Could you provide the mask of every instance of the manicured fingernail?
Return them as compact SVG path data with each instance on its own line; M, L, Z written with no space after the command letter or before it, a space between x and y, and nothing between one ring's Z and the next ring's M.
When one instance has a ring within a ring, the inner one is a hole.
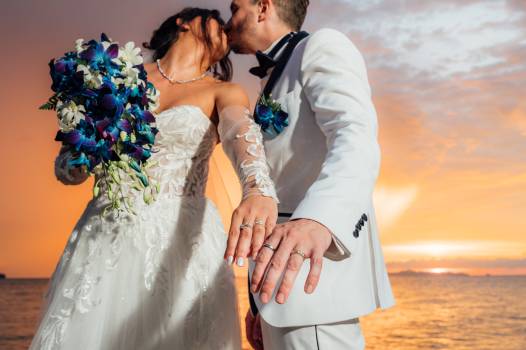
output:
M277 296L277 302L280 303L284 303L284 301L285 297L283 293L279 293Z
M252 284L251 287L251 291L255 293L257 290L257 284Z
M244 262L244 261L243 257L239 257L237 260L237 265L241 267L243 266Z
M268 294L264 292L265 293L262 293L260 297L261 297L261 301L264 303L268 303Z
M313 288L312 284L308 284L307 287L307 288L306 292L310 294L311 292L312 294Z
M234 259L233 256L229 256L227 259L227 261L228 265L232 265Z

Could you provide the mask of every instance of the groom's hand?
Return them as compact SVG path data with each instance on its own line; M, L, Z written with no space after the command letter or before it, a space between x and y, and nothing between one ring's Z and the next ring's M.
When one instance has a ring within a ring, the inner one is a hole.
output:
M252 274L251 289L255 293L261 285L260 298L263 303L268 303L275 289L278 280L284 271L283 278L276 297L276 301L281 304L285 303L305 259L310 259L310 270L304 288L306 293L311 294L317 286L322 268L323 256L332 243L332 236L326 227L315 221L308 219L297 219L276 226L266 241L267 246L263 247L258 255L255 268ZM273 251L268 245L277 249Z

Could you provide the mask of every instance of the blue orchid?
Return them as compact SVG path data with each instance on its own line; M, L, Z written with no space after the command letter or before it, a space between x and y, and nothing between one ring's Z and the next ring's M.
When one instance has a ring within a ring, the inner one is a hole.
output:
M92 168L92 165L90 161L87 156L83 153L80 153L80 155L74 159L69 160L68 163L69 166L74 167L79 166L86 165L89 170L93 169Z
M102 33L99 41L91 40L86 43L77 40L77 52L66 52L64 56L49 62L53 94L45 104L39 108L49 110L57 110L61 128L54 139L69 147L72 153L72 159L68 162L68 166L87 166L91 174L99 164L107 175L102 180L108 185L118 186L119 177L115 172L119 168L128 173L133 172L144 187L152 185L142 166L152 155L152 148L158 130L155 126L155 118L150 108L158 103L158 95L152 83L147 81L147 74L142 64L132 66L139 71L138 78L135 71L130 75L125 56L120 55L119 46ZM125 198L106 193L113 209L119 209ZM98 183L94 188L94 196L98 195Z
M76 71L77 63L73 55L75 53L67 53L65 56L57 60L52 59L49 63L50 73L52 80L52 84L51 89L55 92L69 92L72 90L77 90L81 88L83 84L83 74Z
M254 119L256 123L260 125L262 130L267 133L271 135L277 135L281 133L289 124L288 113L282 110L281 105L269 97L263 95L260 100L256 106Z
M85 60L91 69L105 71L111 76L117 75L120 71L119 65L112 60L118 57L119 47L117 44L110 44L105 50L104 47L103 42L109 42L108 37L103 33L101 36L101 43L91 39L87 44L88 47L80 53L79 57L83 60Z

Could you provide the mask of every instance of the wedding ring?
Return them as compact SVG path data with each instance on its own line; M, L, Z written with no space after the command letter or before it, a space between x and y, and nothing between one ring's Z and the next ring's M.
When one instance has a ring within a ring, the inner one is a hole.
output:
M265 220L261 219L256 219L255 222L256 225L263 225L265 224Z
M271 249L273 251L277 250L269 243L264 243L263 246L264 247Z
M241 230L247 228L251 229L252 227L252 225L250 224L246 224L244 223L240 225L240 228Z
M297 254L301 256L302 256L303 259L307 258L306 257L304 252L299 249L294 249L292 252L292 254Z

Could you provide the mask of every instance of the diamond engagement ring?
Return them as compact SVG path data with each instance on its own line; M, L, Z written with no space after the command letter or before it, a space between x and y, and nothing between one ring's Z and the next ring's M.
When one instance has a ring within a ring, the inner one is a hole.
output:
M246 224L244 223L240 225L240 229L244 229L247 228L251 229L252 227L252 225L250 224Z
M266 222L262 219L256 219L255 222L256 225L264 225L265 223Z
M307 258L306 257L304 252L299 249L294 249L292 252L292 254L297 254L301 256L302 256L303 259Z
M277 250L272 246L272 245L268 243L264 243L263 246L264 247L271 249L273 251Z

